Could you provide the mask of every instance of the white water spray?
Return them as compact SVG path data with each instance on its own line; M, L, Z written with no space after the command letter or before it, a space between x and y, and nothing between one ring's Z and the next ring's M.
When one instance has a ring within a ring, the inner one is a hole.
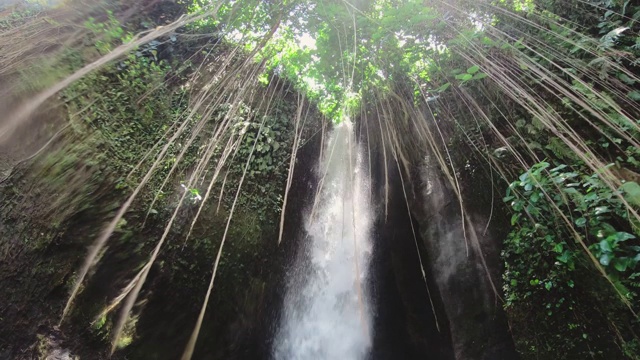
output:
M320 190L315 211L310 209L305 223L306 236L304 256L297 258L296 270L291 274L285 299L282 319L277 332L273 355L276 360L350 360L365 359L371 344L371 310L368 305L366 293L366 277L371 250L370 233L372 221L372 213L369 201L369 183L362 164L361 152L355 142L353 126L346 120L334 129L326 146L319 169Z

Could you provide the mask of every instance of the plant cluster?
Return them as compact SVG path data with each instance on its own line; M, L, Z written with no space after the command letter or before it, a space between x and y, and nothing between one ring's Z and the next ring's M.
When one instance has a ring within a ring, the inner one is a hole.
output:
M635 340L628 332L630 325L619 319L619 313L626 310L620 306L609 307L608 302L617 297L612 287L601 287L602 278L594 268L590 255L597 260L621 297L634 306L638 305L637 278L640 274L640 244L637 239L640 234L640 228L629 213L623 202L627 201L637 208L639 204L640 186L634 182L628 182L615 191L604 183L601 174L586 175L584 167L576 167L574 172L566 164L553 167L546 161L535 165L510 185L504 201L509 203L514 212L511 223L514 228L505 241L502 256L505 261L504 286L506 309L520 322L526 322L533 328L539 328L535 336L525 336L521 345L526 354L537 356L543 353L551 354L560 346L567 352L567 357L586 356L594 352L600 356L612 351L608 343L594 332L594 319L604 322L605 318L620 329L619 341L624 344ZM523 310L535 314L534 318L524 319ZM600 314L591 312L590 307L602 309ZM584 252L584 247L588 247L590 254Z

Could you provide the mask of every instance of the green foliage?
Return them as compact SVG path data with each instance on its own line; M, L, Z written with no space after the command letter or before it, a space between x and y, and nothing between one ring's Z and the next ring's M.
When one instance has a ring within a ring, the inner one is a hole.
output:
M505 241L502 256L505 262L504 285L507 311L516 317L527 309L533 312L538 323L529 324L536 328L538 347L533 351L528 344L534 340L527 337L520 339L521 350L528 354L552 353L554 348L563 348L563 359L570 359L595 353L607 354L609 345L604 340L593 343L598 334L594 333L591 323L581 316L581 312L588 311L589 307L616 297L612 289L599 290L592 298L580 296L580 292L591 291L599 281L593 264L579 243L585 243L593 255L605 269L610 279L624 296L635 304L638 300L636 279L640 274L640 248L636 237L640 232L629 223L627 211L620 196L635 196L636 185L625 185L618 191L612 191L603 181L600 174L583 174L584 168L571 169L565 165L553 167L546 161L535 165L510 185L504 201L509 203L514 212L510 222L514 228ZM617 315L612 315L603 310L601 314L592 314L592 319L616 319ZM573 324L568 329L565 324ZM607 309L601 304L600 309Z
M73 49L66 49L59 54L35 63L31 66L19 69L20 82L17 85L16 93L31 94L51 86L83 65L84 59L81 53Z
M5 31L18 27L20 25L30 18L36 16L39 12L41 10L40 6L21 6L23 7L18 7L9 12L9 14L5 15L0 15L0 30ZM2 10L1 6L0 10Z
M288 19L281 23L271 42L257 55L259 60L266 60L268 70L288 78L311 98L317 101L319 109L329 118L340 121L346 116L357 112L363 101L390 91L394 82L411 81L417 78L427 81L437 66L432 60L433 55L446 51L442 40L450 36L440 10L435 6L426 6L422 1L408 0L398 4L388 1L377 1L366 3L352 4L339 1L326 1L320 4L304 1L286 3L291 6ZM462 81L479 80L488 75L472 70L471 77ZM467 18L456 19L469 26L473 23ZM301 40L312 40L310 44Z
M236 154L229 166L230 181L228 195L227 203L231 204L237 186L249 159L249 165L242 192L239 199L239 204L242 208L254 210L260 221L276 218L282 207L282 192L285 186L288 173L288 162L293 141L292 128L292 120L295 116L295 107L282 98L274 101L268 114L259 116L257 110L243 103L236 117L233 133L242 138Z
M96 131L103 144L100 146L110 150L112 158L119 160L109 168L117 173L125 173L133 168L145 152L155 144L162 133L183 111L185 104L181 102L181 91L174 93L162 84L170 69L168 64L156 61L153 57L131 55L106 71L89 76L66 91L65 96L70 100L69 107L71 112L81 112L81 120L92 131Z
M90 39L87 39L98 49L99 53L103 55L109 52L115 46L129 41L133 38L133 34L125 32L120 22L115 17L112 11L107 10L107 21L103 22L97 22L95 18L91 17L85 21L84 25L91 33Z
M460 85L463 85L469 81L474 80L480 80L485 78L489 75L485 74L487 73L479 72L479 66L475 65L466 70L465 72L462 72L456 75L455 74L455 79L460 80Z
M267 115L262 118L260 122L255 121L259 119L241 121L235 124L239 136L243 138L242 142L238 150L241 159L246 159L252 154L248 171L249 178L252 178L256 176L273 172L277 165L282 165L279 160L286 156L288 151L286 142L289 138L288 134L290 119L286 116L291 114L283 114L280 112L272 116ZM247 118L251 119L254 114L244 114Z

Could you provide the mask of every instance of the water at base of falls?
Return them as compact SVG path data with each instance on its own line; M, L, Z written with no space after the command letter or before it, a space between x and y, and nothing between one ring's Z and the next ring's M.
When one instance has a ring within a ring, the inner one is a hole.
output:
M372 219L368 178L363 168L360 150L356 143L352 124L346 121L334 128L325 147L319 168L320 188L315 208L308 211L305 227L307 237L303 239L303 256L298 257L293 271L289 275L282 316L274 343L273 358L279 360L331 359L352 360L365 359L371 345L371 310L367 302L366 277L371 250L370 235Z

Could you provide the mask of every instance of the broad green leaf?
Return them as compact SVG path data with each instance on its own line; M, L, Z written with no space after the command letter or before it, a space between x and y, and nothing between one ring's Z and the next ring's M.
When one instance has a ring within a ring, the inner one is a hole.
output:
M495 42L491 39L488 37L484 36L481 40L484 44L490 46L494 46L495 44Z
M560 243L556 244L555 243L554 250L554 251L558 253L562 253L563 251L563 245Z
M599 244L600 250L606 253L608 253L612 252L612 249L608 241L607 240L603 240L599 242ZM607 264L602 264L605 265Z
M475 65L467 69L467 73L470 74L476 74L479 70L480 69L479 66Z
M635 236L629 233L625 232L617 232L615 235L615 240L618 242L629 240L635 238Z
M624 198L630 203L637 206L640 206L640 185L635 182L625 182L620 188L624 193Z
M447 90L451 85L451 83L445 83L445 84L441 86L437 89L435 90L438 92L443 92Z
M640 91L635 90L628 93L628 97L636 101L640 101Z
M618 76L618 78L624 82L629 85L633 85L635 82L635 80L624 73L619 73Z
M628 265L628 261L625 260L627 259L614 259L613 264L615 269L621 272L623 272L627 269Z
M571 187L563 189L564 192L570 194L579 194L577 190L575 188Z
M569 251L567 250L565 250L562 254L562 255L557 257L557 260L565 264L567 264L569 261L571 256Z
M531 194L530 200L535 203L540 199L540 194L541 193L535 192Z

